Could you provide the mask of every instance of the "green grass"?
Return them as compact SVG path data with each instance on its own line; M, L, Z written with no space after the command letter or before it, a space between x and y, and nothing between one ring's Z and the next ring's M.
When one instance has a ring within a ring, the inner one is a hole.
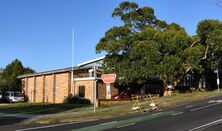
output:
M0 126L3 125L7 124L11 124L23 121L25 119L23 118L16 117L10 116L0 116Z
M170 106L175 105L181 104L185 103L199 100L211 97L218 95L222 95L222 92L219 92L219 94L216 90L214 91L199 92L187 93L173 93L172 96L163 97L159 98L155 98L154 100L157 104L158 102L159 107L161 108Z
M101 106L103 107L98 107L96 111L97 111L95 115L91 112L84 112L76 113L72 114L72 111L69 111L69 113L64 112L57 114L40 118L31 120L31 121L26 122L26 124L41 123L54 123L65 122L80 121L96 119L101 119L124 115L135 113L135 112L131 110L133 103L129 101L128 103L126 102L123 104L117 104L109 106L105 105ZM218 93L217 91L210 91L208 92L201 92L187 93L181 94L177 93L173 93L172 96L164 97L160 97L162 98L157 97L153 99L156 104L157 104L159 108L169 107L169 106L181 104L202 99L212 97L218 95L222 95L222 92ZM140 102L142 108L147 108L151 102L148 98L148 100L142 101ZM75 112L81 109L76 108Z
M96 115L91 112L88 112L93 110L92 106L88 105L63 104L39 104L23 103L19 103L0 107L0 113L18 113L39 114L49 114L54 113L54 114L46 116L39 118L37 118L27 121L23 124L44 123L58 123L62 122L81 121L95 119L107 118L112 117L130 114L135 113L135 112L131 110L133 103L132 101L127 101L129 102L120 103L109 105L101 105L103 106L97 108L96 111ZM164 97L156 97L153 99L159 108L170 107L168 106L183 104L189 102L203 99L218 95L222 95L222 92L218 93L217 91L210 91L209 92L205 92L183 93L173 93L172 96ZM140 102L142 108L148 108L151 101L152 100L148 99ZM84 111L86 112L81 112Z
M91 106L89 105L71 104L41 104L23 103L16 103L12 104L3 106L0 106L0 113L13 113L30 114L47 114L58 113L68 111L70 111L78 108L79 109Z
M15 120L22 119L18 117L6 116L0 116L0 123L4 121Z

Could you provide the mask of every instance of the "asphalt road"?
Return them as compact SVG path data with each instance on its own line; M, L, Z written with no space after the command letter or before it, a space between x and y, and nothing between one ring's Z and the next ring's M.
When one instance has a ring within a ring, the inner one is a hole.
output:
M133 131L137 130L142 131L200 131L198 130L205 131L222 131L222 96L218 96L220 97L216 97L199 101L197 102L189 103L168 108L153 112L144 113L140 113L128 116L119 117L107 119L99 120L89 121L78 123L72 122L74 123L66 123L54 125L31 125L27 126L21 125L16 125L0 126L0 130L5 131L26 131L30 130L39 131L64 131L68 130L81 131L107 130L124 131Z

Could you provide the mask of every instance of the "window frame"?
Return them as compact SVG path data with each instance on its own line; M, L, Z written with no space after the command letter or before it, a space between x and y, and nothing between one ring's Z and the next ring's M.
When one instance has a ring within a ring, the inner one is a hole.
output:
M78 86L79 89L78 96L82 98L85 98L85 85Z

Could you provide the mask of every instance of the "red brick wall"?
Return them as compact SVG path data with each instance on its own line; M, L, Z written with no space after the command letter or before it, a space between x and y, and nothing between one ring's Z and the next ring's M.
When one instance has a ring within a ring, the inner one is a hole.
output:
M99 81L98 84L98 99L106 99L106 84L101 81ZM118 94L118 89L114 88L112 84L111 85L110 87L111 91L111 96L113 96L117 94Z
M22 79L22 84L23 90L25 94L28 98L30 102L37 103L45 102L52 103L63 103L66 98L67 98L71 91L71 73L69 72L63 72L65 73L61 73L44 75L37 76L25 78ZM89 79L83 80L76 80L73 85L76 88L72 88L73 94L78 96L79 94L79 86L85 86L85 98L90 99L92 103L93 102L94 94L94 80L90 78ZM97 95L99 99L105 99L106 97L106 88L105 84L101 81L99 81L98 84L98 95ZM79 74L77 75L82 77L88 75L88 70L83 71L74 72ZM111 84L111 94L112 96L117 94L118 93L117 89L115 89ZM56 95L56 83L58 87L57 90L57 98ZM56 81L57 78L57 83Z
M36 79L36 93L35 98L36 96L35 102L38 103L42 103L43 101L43 76L37 76Z
M56 74L56 77L58 81L58 86L57 90L58 92L57 96L55 100L55 103L63 103L64 101L68 96L69 92L68 90L70 85L69 84L69 77L70 77L69 73L63 73L59 74Z
M94 80L83 80L79 81L75 81L75 88L74 86L75 90L75 94L74 95L78 96L79 94L79 86L85 86L85 97L86 99L90 99L92 103L93 101L93 96L94 92L93 94L94 90Z
M28 92L26 93L28 93L27 97L28 95L28 101L33 102L34 102L34 79L35 78L32 77L28 78L28 82L27 86L28 84L27 88Z
M53 85L54 87L53 82L54 84L53 79L53 75L46 75L45 78L45 84L47 87L46 86L47 91L45 93L47 94L45 100L45 102L53 103L53 93L54 89Z

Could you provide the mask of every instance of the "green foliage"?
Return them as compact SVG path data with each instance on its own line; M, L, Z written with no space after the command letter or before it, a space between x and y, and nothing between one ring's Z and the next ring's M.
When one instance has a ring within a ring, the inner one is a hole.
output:
M204 46L199 44L200 45L198 45L194 47L187 48L184 50L184 54L186 58L185 60L186 60L187 65L184 66L191 67L193 67L191 68L198 70L196 71L201 71L202 69L202 65L200 64L202 60L204 54L205 48Z
M207 47L208 45L208 49L206 51L206 57L203 62L206 71L208 69L213 69L218 66L219 61L221 61L222 49L222 42L221 44L222 38L222 22L218 20L214 20L208 19L206 20L204 20L199 23L197 29L197 33L201 41L200 42L203 46Z
M200 69L199 63L201 62L200 58L204 53L203 46L195 46L191 47L193 40L186 32L181 26L175 23L168 24L165 22L156 18L154 11L151 7L139 7L136 3L132 2L122 2L118 7L114 9L112 16L120 18L120 20L124 22L124 25L119 27L114 27L107 31L104 36L99 42L96 47L96 52L99 53L105 51L108 53L104 61L106 69L105 72L115 72L118 77L117 82L121 84L136 83L142 84L149 79L161 79L166 84L174 83L177 84L189 70Z
M70 95L66 98L65 102L69 104L86 104L87 105L91 104L90 100L85 98L81 98L77 96L74 96Z
M175 85L182 80L189 71L194 72L201 72L208 69L213 69L220 59L221 62L222 48L222 23L217 20L204 20L199 23L197 29L197 35L192 37L187 34L184 28L175 23L168 24L164 21L160 20L155 16L154 11L151 7L139 7L135 2L122 2L118 7L114 9L112 16L120 19L123 23L123 25L118 27L114 27L107 31L96 46L96 52L100 53L104 50L107 54L104 61L105 73L117 73L117 83L122 84L136 83L141 84L150 79L161 79L165 86L169 84Z
M2 71L0 75L0 90L6 90L17 91L21 91L21 83L20 79L16 78L20 75L28 73L32 73L35 71L33 70L32 69L23 67L22 62L17 59L15 60L11 63L6 66Z

